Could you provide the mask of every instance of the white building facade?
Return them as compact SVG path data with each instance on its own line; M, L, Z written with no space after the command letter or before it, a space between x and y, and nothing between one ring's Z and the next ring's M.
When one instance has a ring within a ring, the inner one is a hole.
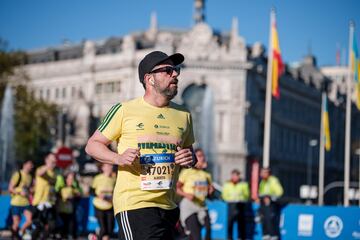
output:
M91 114L96 118L101 119L113 105L143 95L144 90L139 81L137 67L140 60L148 53L155 50L163 51L169 54L179 52L186 56L179 79L179 92L175 100L179 103L184 103L183 94L189 88L199 89L195 91L188 91L188 95L193 98L206 88L211 89L212 95L211 117L212 129L206 129L212 132L209 136L214 137L211 141L211 153L214 168L218 169L217 161L221 161L221 168L218 177L223 181L234 166L245 172L247 151L244 133L244 120L247 109L246 92L246 74L252 65L247 58L248 50L244 40L238 33L237 19L233 20L231 33L224 35L214 33L210 26L203 22L196 23L188 32L159 30L156 25L156 19L153 15L148 32L134 33L118 38L111 38L100 42L86 41L80 44L62 46L29 52L29 62L25 66L25 70L31 80L31 87L37 97L58 104L67 115L68 120L72 122L74 133L67 136L67 142L70 146L79 147L85 145L89 135L89 118ZM197 138L201 137L201 115L204 115L199 104L198 109L190 109L194 112L194 118L198 120L194 125ZM198 141L197 145L201 147L202 143ZM203 97L198 100L203 101Z
M149 30L142 32L134 32L122 37L109 38L102 41L85 41L81 43L31 51L25 69L31 80L30 85L37 97L58 104L67 117L64 121L67 145L77 149L83 148L89 136L101 119L113 105L143 95L144 90L138 79L138 63L148 53L155 50L160 50L170 54L180 51L185 57L180 76L178 94L174 100L187 106L193 115L196 145L205 148L215 180L221 183L229 178L232 169L237 168L249 179L250 168L254 161L260 163L262 158L266 66L267 62L264 49L258 42L249 47L238 31L238 23L235 18L229 25L232 30L228 33L218 33L203 21L199 21L187 31L161 29L157 28L156 17L152 14ZM273 102L273 109L271 129L270 166L283 183L286 195L298 198L300 185L306 184L306 172L308 161L311 157L311 168L316 168L318 159L318 146L309 149L309 141L320 138L321 90L326 82L331 81L317 68L315 58L311 57L306 57L299 67L292 69L287 68L280 81L280 100ZM325 171L341 173L343 153L341 123L337 121L337 130L332 132L334 146ZM343 117L343 109L333 110L330 118L337 120ZM312 185L317 183L317 171L311 173Z

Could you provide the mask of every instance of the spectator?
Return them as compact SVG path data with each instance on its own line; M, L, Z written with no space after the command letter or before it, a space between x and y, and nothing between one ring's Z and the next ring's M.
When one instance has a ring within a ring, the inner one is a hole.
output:
M77 235L76 223L75 208L75 199L80 196L80 192L78 188L74 187L75 176L74 172L69 171L65 173L65 185L59 191L58 208L58 212L63 224L63 226L61 234L63 238L68 238L70 235L74 239L76 239Z
M233 226L236 221L237 223L238 235L238 239L246 240L246 218L245 214L246 210L246 204L249 200L249 187L247 182L241 181L240 170L234 169L231 173L231 179L224 184L222 192L222 198L227 202L228 208L228 222L227 235L229 240L233 240Z
M277 177L273 176L269 168L262 168L260 174L261 180L259 186L259 196L261 205L259 211L261 219L263 235L263 240L275 240L279 239L280 234L279 227L280 214L279 213L278 199L283 195L283 189Z

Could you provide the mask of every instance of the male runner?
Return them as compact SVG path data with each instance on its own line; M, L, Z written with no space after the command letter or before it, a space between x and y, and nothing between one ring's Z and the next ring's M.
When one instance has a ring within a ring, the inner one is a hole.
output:
M181 106L170 101L177 93L177 86L180 69L178 65L184 61L184 55L177 53L170 56L160 51L155 51L146 55L138 65L139 78L145 90L145 95L127 102L114 105L110 110L97 130L90 138L86 147L86 152L100 162L118 165L118 174L113 196L114 211L119 225L120 239L144 240L149 239L173 239L173 230L179 217L179 210L174 201L176 183L180 166L187 167L193 166L196 162L192 147L194 139L191 116L189 112ZM110 151L107 146L113 141L117 141L117 153Z

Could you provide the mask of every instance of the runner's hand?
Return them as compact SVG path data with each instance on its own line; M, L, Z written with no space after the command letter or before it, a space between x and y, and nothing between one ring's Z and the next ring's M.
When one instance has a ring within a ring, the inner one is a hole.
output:
M186 167L192 167L194 163L195 159L194 161L193 153L190 148L186 148L182 149L182 148L178 146L177 148L177 152L175 154L175 163L181 166Z
M104 200L105 198L105 194L103 193L101 193L97 196L101 199Z
M131 148L126 149L123 153L118 156L120 157L116 160L116 164L122 166L128 165L132 165L135 160L140 156L140 150L139 148L135 149Z
M185 197L186 198L191 201L193 201L195 197L193 194L186 194Z

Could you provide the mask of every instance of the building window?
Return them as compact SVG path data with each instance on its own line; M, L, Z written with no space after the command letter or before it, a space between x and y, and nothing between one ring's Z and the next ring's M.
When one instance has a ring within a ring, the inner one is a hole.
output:
M46 97L49 101L50 97L50 92L51 94L50 89L47 89L46 92Z
M116 93L121 92L121 82L117 81L119 82L115 82L115 92L118 92Z
M58 99L60 95L60 90L57 88L56 87L55 94L55 98Z
M114 88L115 84L116 83L112 82L108 84L111 86L109 86L110 92L110 93L114 93L115 91L115 86Z
M109 82L105 84L105 88L104 91L106 93L113 93L114 91L114 82Z
M288 154L287 153L289 148L289 142L288 133L286 129L284 129L283 134L283 149L284 153Z
M82 87L80 86L78 90L78 96L81 100L83 97Z
M301 133L298 132L296 135L296 154L297 152L300 156L301 155L302 145L301 147L302 143Z
M260 92L260 101L265 102L266 94L265 90L261 89Z
M263 146L264 140L264 121L260 121L262 122L259 122L259 127L258 142L258 146L262 146L263 148L264 144Z
M76 95L76 88L73 86L71 89L71 96L73 99Z
M62 91L62 98L65 99L66 97L66 88L63 88Z
M96 94L101 94L102 90L102 84L101 83L97 83L95 88Z
M219 116L218 114L219 119L218 126L217 138L221 143L223 140L223 134L224 118L224 112L219 112Z

